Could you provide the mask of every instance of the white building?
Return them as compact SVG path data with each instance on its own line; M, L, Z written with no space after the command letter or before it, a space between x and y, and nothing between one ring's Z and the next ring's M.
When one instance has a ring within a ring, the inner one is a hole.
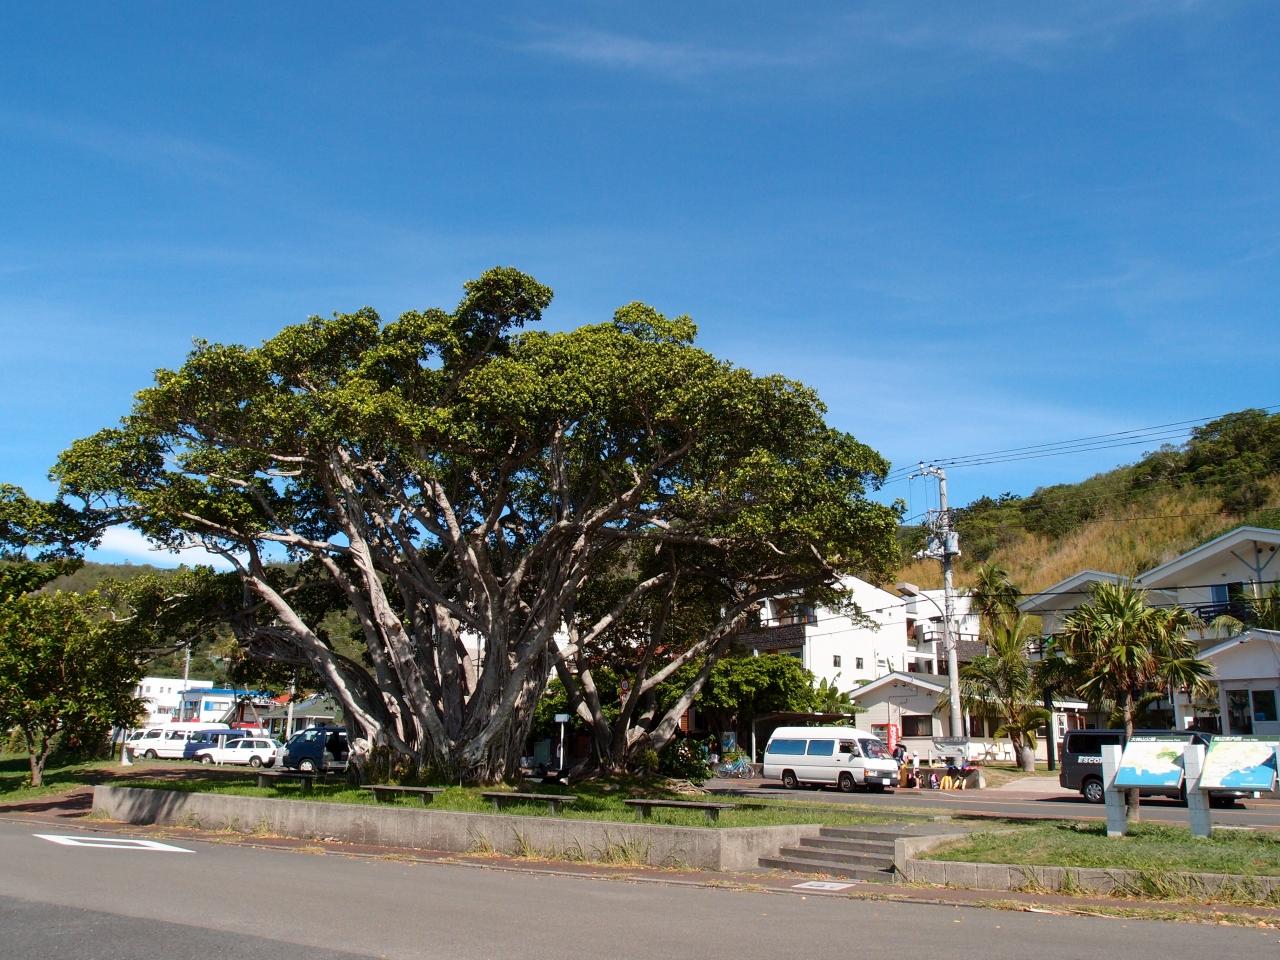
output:
M851 696L860 711L854 721L857 728L869 730L887 742L891 739L890 726L909 752L917 752L923 763L946 756L949 751L935 745L934 738L948 737L948 710L943 708L948 685L946 677L920 674L893 673L854 690ZM1002 761L1013 762L1015 758L1011 740L993 736L1000 723L994 715L971 711L966 708L963 713L969 760ZM1059 741L1067 729L1083 726L1087 705L1081 701L1054 698L1052 728ZM1036 756L1043 761L1048 755L1043 736L1037 739Z
M943 599L941 590L908 591L909 595L894 594L854 577L845 577L842 584L854 609L848 611L807 606L787 597L768 600L762 613L760 627L743 633L738 641L743 648L757 654L773 653L794 656L820 681L825 679L845 692L894 672L928 674L945 673L946 657L942 642ZM953 626L964 661L967 642L977 641L977 617L969 612L969 597L958 594L953 597Z
M136 686L134 695L144 702L147 710L147 717L141 722L145 726L152 726L170 722L176 719L184 690L205 689L213 687L213 681L209 680L190 679L185 682L180 678L148 676L142 678Z
M1280 562L1276 561L1280 530L1242 526L1138 575L1133 582L1148 591L1148 601L1154 605L1178 604L1193 613L1207 627L1199 631L1200 657L1210 664L1217 687L1217 710L1193 706L1184 692L1175 691L1172 712L1175 724L1180 727L1191 725L1215 732L1238 735L1280 733L1280 634L1256 624L1257 609L1249 601L1265 599L1280 580ZM1088 569L1023 600L1018 606L1023 612L1042 616L1044 634L1060 633L1065 617L1089 600L1089 585L1095 582L1123 582L1125 578L1115 574ZM1243 629L1227 635L1209 625L1222 614L1243 622Z

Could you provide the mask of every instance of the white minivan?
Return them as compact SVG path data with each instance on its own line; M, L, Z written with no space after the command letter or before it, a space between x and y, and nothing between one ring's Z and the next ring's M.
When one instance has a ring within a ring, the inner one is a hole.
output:
M243 732L231 729L228 724L189 722L174 722L169 724L140 730L129 737L125 745L134 755L150 759L162 758L175 759L194 757L195 748L216 745L215 738L241 736Z
M762 775L767 779L781 779L786 788L795 789L803 784L834 785L848 793L860 788L879 790L896 786L898 778L898 764L891 756L882 741L873 734L850 727L778 727L772 734L766 747Z

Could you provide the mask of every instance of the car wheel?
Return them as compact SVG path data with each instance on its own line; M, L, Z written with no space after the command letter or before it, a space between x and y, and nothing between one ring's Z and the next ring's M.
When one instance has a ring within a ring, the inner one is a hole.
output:
M790 789L797 789L800 785L798 779L793 771L789 770L785 770L782 775L782 782L785 788Z
M842 792L851 793L855 790L855 783L851 774L847 773L842 773L839 778L839 788Z
M299 764L299 770L303 772L312 773L317 771L317 765L314 760L308 758L300 761Z
M262 761L260 757L253 755L249 761L249 765L256 768L262 766Z
M144 752L144 758L151 760L157 759L157 752L153 749L149 749Z
M1101 780L1096 778L1089 778L1083 784L1081 788L1081 793L1085 800L1090 803L1097 804L1102 803L1105 798L1105 792Z
M213 757L209 754L202 754L199 759L202 764L208 765L213 763Z

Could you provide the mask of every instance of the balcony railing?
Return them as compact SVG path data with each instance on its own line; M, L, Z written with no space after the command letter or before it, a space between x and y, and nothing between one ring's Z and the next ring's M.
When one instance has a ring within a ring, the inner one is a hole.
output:
M1206 624L1212 623L1218 617L1229 616L1248 626L1257 623L1259 619L1259 610L1255 604L1239 598L1229 600L1197 605L1189 607L1190 611L1200 620Z

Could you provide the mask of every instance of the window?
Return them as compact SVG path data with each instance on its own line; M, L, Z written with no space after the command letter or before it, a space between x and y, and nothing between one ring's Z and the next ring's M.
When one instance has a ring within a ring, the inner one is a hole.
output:
M839 668L842 664L842 657L839 655L833 655L833 667Z
M1275 692L1270 690L1264 691L1256 690L1252 692L1253 704L1253 718L1255 722L1277 722L1277 706Z
M1250 704L1249 690L1226 690L1227 698L1229 733L1237 735L1249 735L1253 733L1252 716L1249 708Z
M839 754L844 755L859 756L860 752L858 749L856 741L848 740L841 740L839 743Z
M1103 745L1120 745L1122 738L1121 733L1117 732L1102 733L1080 732L1069 732L1064 747L1064 753L1087 756L1101 756Z
M805 741L801 740L787 739L770 741L767 750L768 753L782 755L803 755L805 751Z
M864 659L861 657L857 657L855 660L855 669L860 670L864 669Z
M811 740L808 744L807 755L812 756L832 756L834 752L835 740L824 739L826 740Z
M902 715L901 720L902 737L931 737L933 733L933 719L931 715Z

